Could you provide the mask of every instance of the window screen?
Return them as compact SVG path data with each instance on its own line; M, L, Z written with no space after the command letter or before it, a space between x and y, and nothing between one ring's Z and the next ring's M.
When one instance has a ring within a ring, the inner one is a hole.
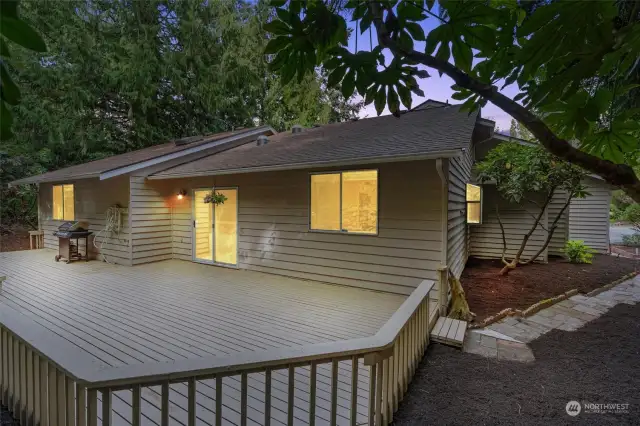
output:
M66 184L64 185L53 185L53 198L52 202L53 218L55 220L65 220L69 221L74 220L75 216L74 199L74 185L70 184Z
M311 176L311 230L337 231L366 234L376 234L378 217L378 170L364 170L323 174L316 174Z

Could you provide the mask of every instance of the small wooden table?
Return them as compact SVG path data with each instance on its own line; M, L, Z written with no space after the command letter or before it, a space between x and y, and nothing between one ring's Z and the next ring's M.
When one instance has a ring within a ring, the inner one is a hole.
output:
M42 230L36 230L32 231L29 231L30 243L30 249L34 249L34 238L35 240L35 248L38 249L44 248L44 231Z

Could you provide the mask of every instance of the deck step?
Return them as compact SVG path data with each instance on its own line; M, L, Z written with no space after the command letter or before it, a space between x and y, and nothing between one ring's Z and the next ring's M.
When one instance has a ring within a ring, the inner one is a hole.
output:
M431 339L436 342L459 347L462 347L467 326L467 322L447 317L439 317L431 333Z

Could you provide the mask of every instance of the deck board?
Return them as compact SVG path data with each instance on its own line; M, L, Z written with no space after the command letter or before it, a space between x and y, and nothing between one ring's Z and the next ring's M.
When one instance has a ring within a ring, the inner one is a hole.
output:
M465 333L468 325L466 321L463 321L446 317L439 317L431 333L431 340L442 343L461 347L463 344Z
M173 260L132 267L112 265L96 261L65 264L53 262L54 250L34 250L26 252L0 253L0 274L8 277L0 293L0 302L17 310L106 365L113 366L211 356L342 340L373 335L405 300L402 296L272 275L253 271L236 270ZM272 425L283 425L287 423L288 369L272 372ZM317 366L316 425L330 424L330 400L331 366L325 364ZM264 373L249 374L248 387L248 425L262 425L264 414ZM197 424L213 425L215 417L215 380L197 381ZM223 380L223 418L225 424L240 424L240 378L228 377ZM296 368L294 424L308 423L309 368ZM351 362L339 362L338 424L348 424L351 399ZM144 425L160 425L160 398L159 387L143 389L141 405ZM170 400L171 424L186 425L187 386L175 383L171 387ZM114 424L130 425L131 407L131 391L118 391L113 396ZM358 370L358 424L367 422L368 392L368 369L361 363Z

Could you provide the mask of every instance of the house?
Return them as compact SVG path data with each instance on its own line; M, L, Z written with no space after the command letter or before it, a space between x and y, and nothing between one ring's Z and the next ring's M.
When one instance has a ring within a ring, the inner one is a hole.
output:
M39 185L39 220L48 250L58 248L52 233L64 221L86 220L95 237L89 249L101 262L55 264L52 250L0 254L0 274L7 277L0 292L1 364L1 401L26 422L37 424L205 424L389 424L428 343L429 331L449 301L447 273L460 277L468 255L494 257L499 241L489 206L496 198L493 187L473 185L472 165L488 145L502 142L491 121L476 114L459 113L458 107L430 101L398 118L387 116L277 133L267 127L189 138L12 182ZM576 203L568 214L554 249L580 230L590 235L596 219L587 227L578 223L595 208ZM506 206L509 235L523 234L529 217L524 206ZM224 203L207 202L222 196Z

